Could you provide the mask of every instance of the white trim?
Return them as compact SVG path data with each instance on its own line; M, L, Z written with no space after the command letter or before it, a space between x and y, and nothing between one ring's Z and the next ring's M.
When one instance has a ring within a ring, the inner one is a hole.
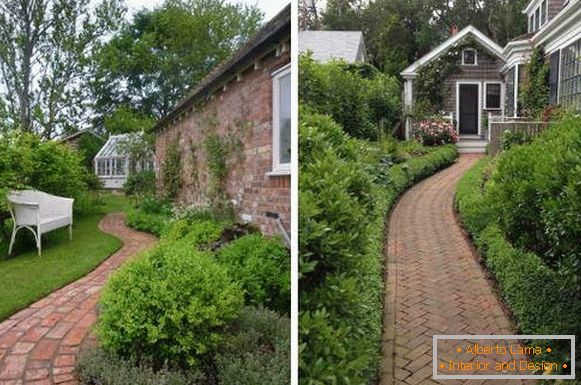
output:
M267 175L284 175L281 173L290 173L291 169L291 162L285 163L280 163L280 121L279 116L280 94L280 78L287 76L291 76L291 67L289 62L289 64L276 71L273 72L272 81L273 88L272 109L272 168L271 172L267 173Z
M501 47L477 29L471 25L469 25L453 36L439 45L428 53L401 72L402 77L411 77L415 76L418 69L427 63L439 57L449 49L468 35L471 34L475 37L477 42L492 53L494 55L503 60L504 58Z
M561 48L557 51L559 51L559 65L557 77L557 97L556 104L559 105L560 103L561 85L562 65L562 59L563 49Z
M275 77L282 73L282 72L289 71L291 66L291 64L289 63L271 72L271 77ZM282 74L281 76L283 76Z
M477 135L481 135L482 110L482 82L478 80L457 80L456 83L456 115L457 131L460 136L460 86L465 84L470 85L478 85L478 120L477 125L478 131Z
M476 49L472 48L466 48L462 50L461 65L464 66L477 66L478 64L478 52ZM473 64L467 63L465 61L465 52L467 51L473 51L474 53L474 62Z
M516 64L515 66L514 91L514 99L513 103L514 103L513 117L518 117L518 108L519 84L519 80L520 64Z
M544 45L546 53L549 54L575 40L581 32L581 25L578 21L581 16L581 1L571 1L555 16L541 29L531 38L535 46Z
M483 102L484 108L485 110L496 111L501 111L503 107L503 99L504 101L503 94L503 82L501 81L484 81L484 87L483 96L484 104ZM500 86L500 106L497 108L493 108L488 106L487 103L487 89L489 84L495 84Z

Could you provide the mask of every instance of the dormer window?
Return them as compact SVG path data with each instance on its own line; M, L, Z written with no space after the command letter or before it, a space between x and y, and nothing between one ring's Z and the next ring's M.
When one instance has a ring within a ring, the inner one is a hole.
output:
M543 0L541 1L535 1L536 7L532 8L528 15L528 31L532 33L537 31L545 25L548 21L548 0Z
M469 48L468 49L464 49L462 52L462 65L469 66L476 66L477 64L477 52L475 49Z

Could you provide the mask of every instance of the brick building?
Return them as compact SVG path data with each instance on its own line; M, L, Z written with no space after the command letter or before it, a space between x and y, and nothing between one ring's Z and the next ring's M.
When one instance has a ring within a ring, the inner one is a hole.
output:
M444 113L452 119L459 134L459 149L464 152L483 152L490 139L490 123L523 119L518 93L525 78L525 67L534 48L541 47L547 55L546 59L550 66L550 104L581 110L581 68L578 57L581 50L581 0L531 0L523 11L528 21L528 33L510 41L503 49L472 25L454 33L448 39L404 70L401 74L405 81L404 92L404 102L407 112L411 112L415 101L414 82L423 67L454 50L461 50L455 71L446 80L444 90ZM408 118L406 122L406 137L410 136L412 119Z
M171 151L179 153L182 183L178 195L179 203L204 206L211 204L219 189L222 197L231 202L240 220L254 223L266 234L288 233L290 229L290 124L290 30L290 6L287 6L230 58L212 71L193 91L155 126L157 137L155 147L156 165L159 187L164 190L161 174ZM221 171L216 169L216 157L224 159L225 168Z

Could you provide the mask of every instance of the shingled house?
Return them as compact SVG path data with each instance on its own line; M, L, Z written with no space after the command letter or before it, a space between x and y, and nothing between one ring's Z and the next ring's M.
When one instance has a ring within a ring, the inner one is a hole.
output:
M290 199L291 167L290 148L291 132L290 99L291 95L290 52L291 13L289 5L262 28L226 61L221 64L196 86L190 94L155 126L157 137L155 145L156 162L159 187L163 189L163 167L171 151L178 149L181 167L181 187L177 197L181 203L204 206L212 203L218 186L222 195L231 202L240 220L254 223L266 234L288 233L290 229ZM223 157L224 172L217 173L217 158Z
M342 60L348 63L368 62L367 49L362 31L309 31L299 31L299 51L302 53L310 52L314 60L321 62L326 62L334 60Z
M489 122L514 120L522 118L519 106L519 89L524 80L524 68L535 46L543 48L550 64L550 104L581 109L581 22L581 2L577 0L532 0L523 11L528 17L528 33L509 42L505 47L501 47L473 26L469 26L451 35L448 39L404 70L401 74L405 81L404 90L404 105L408 112L412 110L416 99L415 81L423 67L452 52L456 55L456 70L445 80L444 114L452 118L460 137L458 145L461 152L484 152L490 137ZM408 118L406 124L406 138L411 135L412 119Z

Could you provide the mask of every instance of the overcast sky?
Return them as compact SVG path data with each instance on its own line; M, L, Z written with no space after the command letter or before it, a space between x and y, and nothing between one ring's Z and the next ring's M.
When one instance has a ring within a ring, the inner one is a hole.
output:
M290 0L226 0L226 2L235 4L236 3L242 3L250 5L256 5L265 13L265 21L269 20L273 17L287 5L290 3ZM129 13L132 14L136 11L142 8L146 8L151 9L163 3L163 0L126 0L126 3L129 9Z

